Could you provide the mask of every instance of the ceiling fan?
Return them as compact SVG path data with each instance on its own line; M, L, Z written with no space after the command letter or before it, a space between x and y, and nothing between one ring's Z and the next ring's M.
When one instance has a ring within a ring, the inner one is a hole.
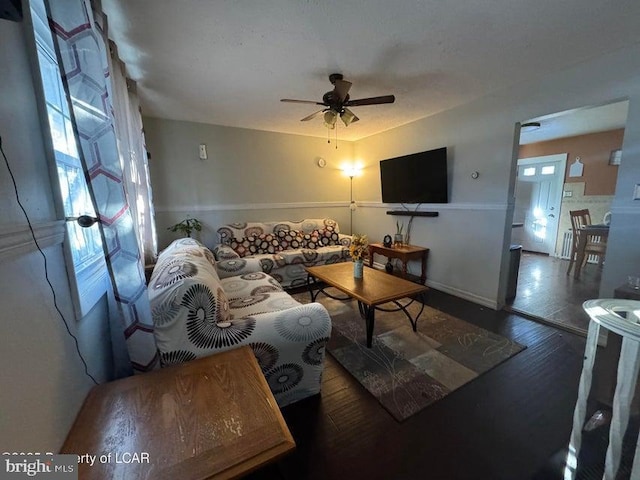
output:
M393 103L395 100L395 95L388 95L351 100L348 93L352 85L352 83L343 79L343 75L338 73L329 74L329 81L334 85L334 89L324 94L322 98L322 102L303 100L287 99L281 99L282 102L312 104L326 107L308 116L301 119L301 121L308 121L324 113L324 125L331 129L335 128L338 115L347 127L348 126L359 119L348 107Z

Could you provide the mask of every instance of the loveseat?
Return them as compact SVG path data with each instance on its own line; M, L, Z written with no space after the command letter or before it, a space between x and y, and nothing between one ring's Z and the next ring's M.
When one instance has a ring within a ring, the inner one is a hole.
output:
M280 407L320 392L321 381L326 344L330 337L331 321L327 310L319 303L301 304L293 299L274 278L262 271L258 261L245 261L242 267L225 265L235 259L216 261L210 250L195 240L184 238L173 242L160 253L148 286L156 342L163 367L245 345L251 347Z
M271 275L285 288L300 286L306 283L308 277L303 267L334 263L349 260L349 246L353 237L340 233L337 221L324 217L323 219L307 219L297 222L288 221L260 223L256 222L244 223L234 223L221 226L217 231L219 238L219 243L213 250L217 260L236 260L234 264L226 264L223 268L243 268L246 261L253 262L258 261L263 271Z

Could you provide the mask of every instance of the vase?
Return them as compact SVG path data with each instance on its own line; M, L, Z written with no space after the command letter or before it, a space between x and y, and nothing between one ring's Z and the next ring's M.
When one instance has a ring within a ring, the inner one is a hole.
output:
M362 279L363 277L363 260L355 260L354 263L354 278L358 279Z

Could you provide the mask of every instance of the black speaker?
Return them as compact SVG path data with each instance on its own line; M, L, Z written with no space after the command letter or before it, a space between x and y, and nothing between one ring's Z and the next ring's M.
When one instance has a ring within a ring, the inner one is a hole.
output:
M0 0L0 18L9 20L14 21L21 21L23 17L22 12L22 5L21 0Z

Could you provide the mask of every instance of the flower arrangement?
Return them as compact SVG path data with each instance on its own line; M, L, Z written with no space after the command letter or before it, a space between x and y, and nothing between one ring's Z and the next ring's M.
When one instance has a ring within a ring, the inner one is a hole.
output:
M368 253L368 240L366 235L360 235L354 234L351 243L349 247L349 251L350 255L354 261L362 260L367 257Z

